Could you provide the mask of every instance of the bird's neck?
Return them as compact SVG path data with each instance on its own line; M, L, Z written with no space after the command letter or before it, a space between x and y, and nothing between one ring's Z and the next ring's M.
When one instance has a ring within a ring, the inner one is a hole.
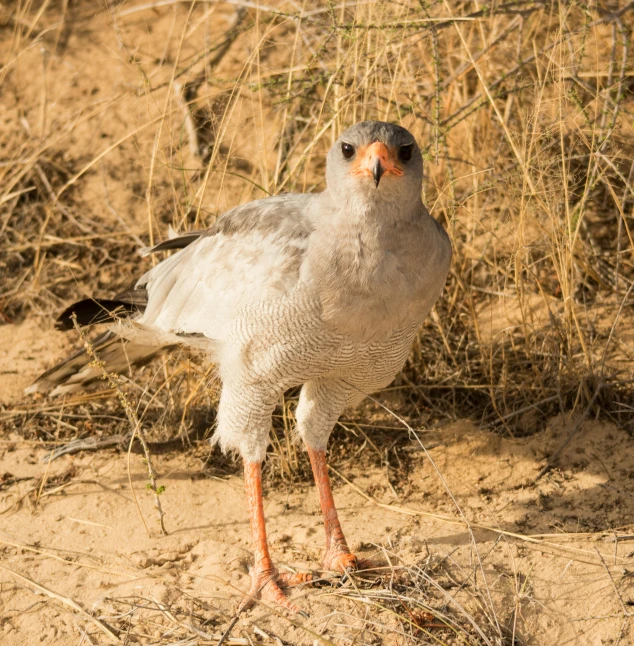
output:
M399 317L398 308L391 303L397 293L401 301L408 288L398 251L402 246L403 237L408 235L408 218L397 205L376 203L368 205L361 205L348 202L345 208L339 207L326 210L327 216L319 220L310 242L308 262L312 279L319 292L325 318L342 330L349 328L357 333L365 334L359 321L367 323L369 330L378 330L384 325L393 325L387 318Z
M344 278L365 282L364 273L373 272L377 265L383 263L387 254L401 246L403 236L407 236L411 225L420 218L421 212L424 208L419 198L418 204L404 204L395 196L390 195L374 196L370 199L356 196L341 196L339 200L332 196L324 194L319 208L321 215L317 221L314 237L317 257L323 259L329 270Z

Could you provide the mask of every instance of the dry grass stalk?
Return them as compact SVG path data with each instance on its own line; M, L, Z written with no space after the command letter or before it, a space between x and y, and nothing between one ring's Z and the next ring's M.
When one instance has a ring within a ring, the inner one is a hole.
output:
M157 485L157 479L152 463L148 444L140 422L135 411L132 407L119 385L118 376L108 373L105 363L99 359L92 345L87 339L83 330L79 325L75 314L73 312L73 326L80 336L87 354L91 360L91 365L102 371L103 378L116 393L129 421L132 432L129 444L128 455L129 460L130 451L135 439L139 440L143 449L149 482L147 486L153 493L155 505L158 515L158 521L162 535L167 535L164 523L164 513L160 499L160 495L164 492L164 487ZM137 507L144 525L149 536L151 535L137 501ZM136 494L130 480L130 489L136 499Z

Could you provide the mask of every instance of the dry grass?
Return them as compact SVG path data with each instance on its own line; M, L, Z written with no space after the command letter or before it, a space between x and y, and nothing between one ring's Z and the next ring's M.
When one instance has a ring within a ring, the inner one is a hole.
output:
M631 424L632 354L627 326L634 297L634 190L634 90L631 39L634 4L531 1L483 4L467 2L266 2L84 2L21 0L0 12L0 322L18 322L33 316L50 317L72 298L91 293L111 294L126 286L146 265L135 249L167 235L168 224L181 231L210 225L227 207L278 192L322 189L325 153L343 128L364 118L396 121L411 129L424 147L426 162L425 202L451 235L456 257L445 294L425 325L402 377L382 395L413 427L468 416L489 427L516 436L537 432L553 414L607 416L621 424ZM194 441L211 422L217 396L205 368L186 356L161 361L125 388L156 441L177 436ZM107 403L97 394L0 413L7 424L43 441L126 432L126 419L111 390ZM454 643L417 625L425 604L403 605L402 596L415 597L433 580L422 566L390 589L388 599L365 595L363 603L378 604L399 616L398 632L415 643ZM289 440L293 412L287 401L278 411L269 470L288 482L306 477L306 459ZM514 633L489 616L486 636L441 613L438 603L430 621L451 624L456 643L514 643ZM91 29L107 38L119 68L102 71L90 48ZM364 459L382 464L388 453L379 428ZM343 422L337 438L365 436L362 414ZM67 69L61 64L68 49L86 47L85 68ZM188 633L178 615L158 606L153 609L178 627L186 644ZM337 457L357 453L355 442L339 442Z

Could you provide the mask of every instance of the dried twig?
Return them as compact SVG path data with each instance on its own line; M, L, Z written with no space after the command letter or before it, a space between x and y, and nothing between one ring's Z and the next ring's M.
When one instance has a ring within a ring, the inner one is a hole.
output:
M163 535L167 535L164 523L164 514L159 496L165 489L157 485L156 476L152 463L149 448L140 422L134 410L121 389L116 375L108 373L106 364L99 359L81 327L78 324L76 316L73 312L72 318L74 327L83 342L84 347L94 366L101 370L104 378L116 393L125 411L132 429L132 434L130 440L130 448L136 438L140 441L144 452L149 481L148 488L152 491L158 515L159 526ZM151 535L141 512L138 508L149 535ZM132 491L136 498L133 487L131 487Z

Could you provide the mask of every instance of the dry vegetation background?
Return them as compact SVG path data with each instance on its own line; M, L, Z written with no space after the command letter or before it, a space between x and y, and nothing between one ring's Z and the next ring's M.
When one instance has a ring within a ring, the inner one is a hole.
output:
M209 226L228 207L279 192L321 190L327 149L346 126L363 119L390 120L410 128L425 150L425 203L451 234L455 258L445 294L423 329L402 377L377 398L414 428L429 428L464 419L511 440L538 435L555 418L566 422L532 479L557 466L562 450L583 435L587 421L600 418L630 432L632 418L634 263L634 72L631 35L634 3L612 2L301 1L156 1L21 0L0 4L0 328L12 329L7 346L29 337L32 344L52 326L51 320L69 301L89 295L112 296L144 271L148 262L136 250L166 237L170 226L180 232ZM531 643L531 628L521 628L517 602L506 619L476 575L460 588L473 604L461 613L433 585L429 569L403 572L401 595L415 599L407 606L390 587L366 633L348 643ZM179 355L160 359L120 386L156 448L205 452L202 440L212 421L217 391L198 359ZM4 397L0 411L4 433L44 447L87 437L129 438L129 425L114 390L103 387L62 402ZM359 463L382 469L389 462L398 420L378 405L369 404L336 431L333 462L355 456ZM278 410L267 474L269 486L299 487L309 481L307 459L290 441L293 395ZM143 637L141 613L128 620L129 643L205 643L205 635L183 629L176 637ZM612 573L606 571L619 604L611 617L615 633L587 643L628 643L629 614ZM64 343L56 337L42 349L28 379L63 355ZM608 525L623 527L634 520L630 501ZM214 453L214 467L235 474L237 466ZM399 463L392 480L397 490L409 467ZM599 521L578 531L607 530ZM109 622L124 634L123 618ZM109 636L97 630L93 642Z

